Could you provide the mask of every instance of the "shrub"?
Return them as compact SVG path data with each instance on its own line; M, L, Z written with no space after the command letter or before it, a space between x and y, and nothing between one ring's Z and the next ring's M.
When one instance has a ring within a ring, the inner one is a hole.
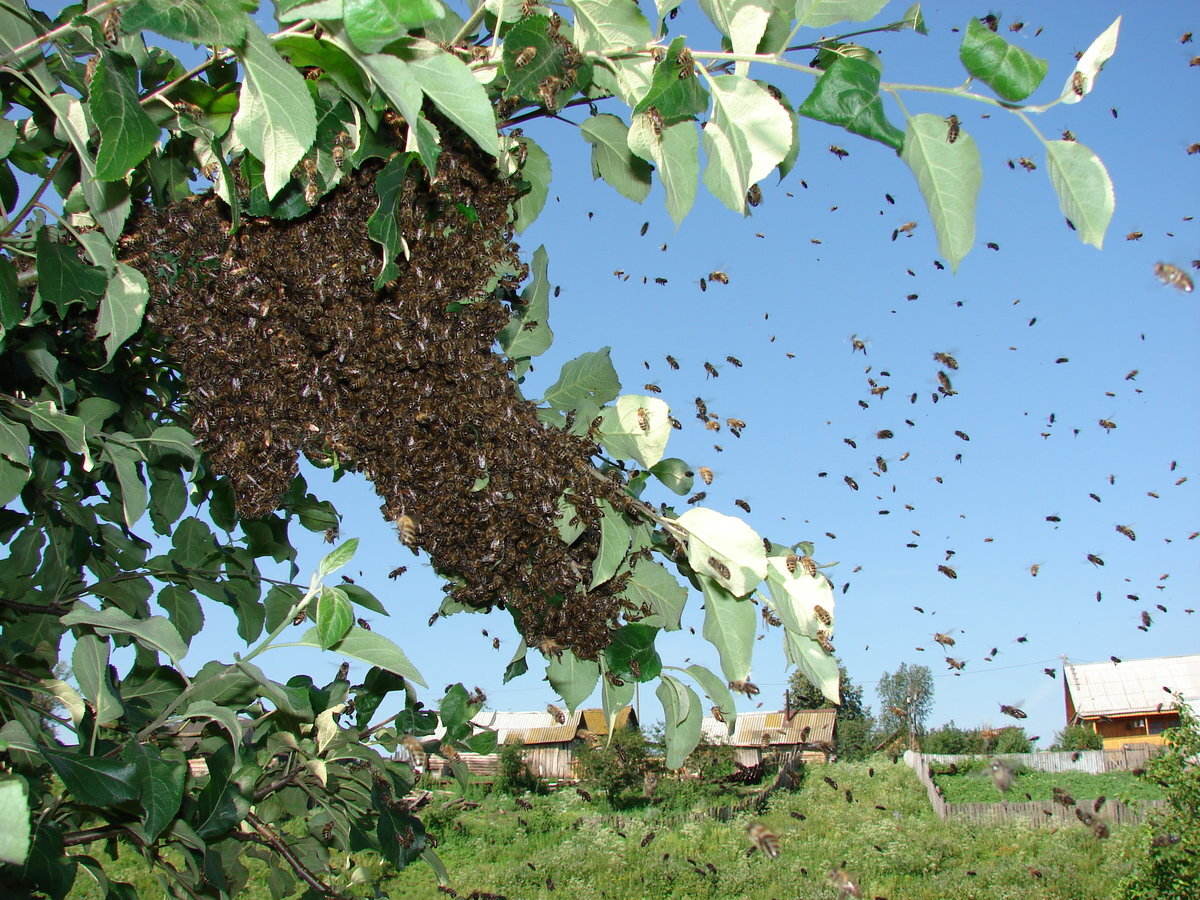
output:
M991 742L990 752L998 754L1015 753L1027 753L1032 752L1032 744L1022 728L1013 726L1002 729Z
M925 753L946 754L973 754L985 752L984 743L978 730L966 730L958 728L952 720L940 728L929 731L920 740L921 751Z
M544 792L540 780L530 772L523 755L523 745L518 743L509 743L502 747L499 757L499 770L494 785L495 791L511 795L516 795L529 792L538 793Z
M646 741L641 731L631 726L616 730L608 742L582 746L578 754L579 768L583 778L600 790L604 791L610 804L616 802L620 794L634 788L641 788L647 768L648 755Z

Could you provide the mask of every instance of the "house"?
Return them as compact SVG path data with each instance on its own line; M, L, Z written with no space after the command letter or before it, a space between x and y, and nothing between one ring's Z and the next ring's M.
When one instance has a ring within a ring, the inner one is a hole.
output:
M523 757L531 773L536 777L549 780L569 780L574 778L575 752L582 743L607 737L609 732L607 720L602 709L576 709L565 714L565 722L560 723L548 712L517 712L486 710L477 713L470 721L479 728L497 731L497 750L492 754L458 753L471 774L484 778L495 778L499 768L500 749L509 744L519 744L524 748ZM639 725L633 707L626 707L617 712L613 728ZM450 766L446 760L436 755L427 760L432 774L450 778ZM439 738L445 731L439 726L433 737Z
M1093 663L1064 663L1064 684L1067 725L1084 724L1102 736L1104 749L1120 749L1133 744L1162 744L1164 730L1180 725L1179 715L1174 709L1171 693L1180 692L1189 703L1200 701L1200 654L1183 656L1163 657Z
M702 723L702 736L715 743L727 743L735 748L735 761L744 766L755 766L768 756L793 758L798 757L806 762L827 762L833 743L836 709L815 710L786 711L772 712L738 713L733 734L729 736L726 725L711 717L706 717Z

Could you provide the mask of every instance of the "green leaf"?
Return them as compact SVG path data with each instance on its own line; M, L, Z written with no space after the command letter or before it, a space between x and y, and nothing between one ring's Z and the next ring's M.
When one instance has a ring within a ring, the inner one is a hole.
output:
M705 598L705 616L702 635L718 650L722 671L728 681L745 681L749 676L758 615L755 605L747 599L737 599L713 579L700 574L699 578Z
M486 730L477 733L465 739L464 742L472 753L484 755L490 754L496 752L498 741L498 735L496 731L492 730Z
M499 337L501 347L508 357L515 360L538 356L551 346L553 335L548 323L549 311L550 285L547 276L548 255L543 244L534 253L531 268L532 277L521 294L519 311L514 313L508 325Z
M115 440L105 441L101 459L113 466L120 486L122 507L125 524L131 528L143 515L147 506L148 492L138 467L145 459L139 451L131 447L123 445ZM118 432L111 436L120 440L131 437L123 432Z
M121 57L105 52L100 55L89 89L88 102L91 115L100 133L100 144L96 159L96 176L105 182L121 179L150 153L158 139L160 130L151 120L137 100L135 85L131 76L137 71L130 65L123 65Z
M72 656L72 671L83 695L90 703L95 713L96 725L108 725L122 716L123 708L119 699L112 690L109 671L110 643L93 635L85 634L78 638Z
M126 744L124 754L126 761L133 763L138 797L143 809L143 830L148 841L154 841L175 817L181 806L187 766L165 760L155 747L131 742Z
M369 92L363 72L345 51L328 41L315 39L306 35L291 35L275 39L274 44L277 51L291 62L293 66L319 68L334 81L344 94L357 105L366 108L369 104ZM300 18L322 18L319 16L303 16Z
M227 744L223 744L218 750L207 758L209 781L196 799L192 820L197 837L208 840L223 835L245 817L251 805L241 791L238 783L234 778L235 759L233 749Z
M597 661L580 659L571 650L563 650L560 655L552 655L547 663L546 678L572 712L591 695L600 676L600 667Z
M1047 158L1047 172L1058 198L1061 211L1072 224L1082 241L1100 249L1115 208L1115 199L1113 185L1106 168L1094 152L1080 142L1059 140L1046 142Z
M97 178L96 166L89 146L91 127L83 105L74 97L59 92L48 98L48 104L56 114L59 127L74 147L82 170L79 186L88 206L88 211L110 240L115 242L121 235L131 209L129 186L123 181L104 181Z
M660 628L667 631L680 630L680 618L689 593L663 565L655 561L640 560L633 569L631 577L622 596L644 613L647 607L651 613L640 620L640 624Z
M611 642L604 652L608 670L619 676L627 677L640 682L648 682L658 677L662 669L662 661L655 647L655 639L659 629L640 623L626 625L613 631ZM637 674L633 673L636 666Z
M969 73L991 87L999 97L1009 101L1018 101L1027 97L1039 86L1048 69L1048 62L1013 45L981 23L979 19L974 18L969 21L960 49L960 60Z
M931 114L919 114L908 119L901 156L915 176L930 213L938 240L939 251L955 270L975 241L975 209L982 178L980 155L973 138L963 132L953 144L947 142L947 128L944 118Z
M419 672L412 664L399 646L381 634L354 626L349 631L344 638L330 649L343 655L381 668L401 676L421 686L427 686ZM297 643L303 646L323 647L317 635L316 627L307 630Z
M499 157L500 150L495 113L486 91L465 63L452 54L441 50L427 57L411 59L407 65L426 96L452 121L474 140L479 147L490 155Z
M630 150L628 141L629 129L621 119L612 114L598 114L584 121L580 128L580 134L592 147L591 163L593 179L603 179L627 199L640 203L647 197L651 186L651 165Z
M637 156L656 166L666 194L665 199L668 212L677 225L685 218L695 202L699 169L699 138L695 123L687 120L665 125L658 134L647 114L635 114L627 139L629 149Z
M42 300L55 306L60 314L65 312L70 303L80 301L89 307L104 293L107 277L102 268L84 265L80 260L77 250L73 247L52 241L48 230L43 228L38 231L36 239L36 249L38 265L38 293Z
M847 21L862 22L873 18L886 4L888 0L797 0L795 7L795 16L797 25L819 29Z
M1095 79L1106 63L1115 54L1122 16L1118 16L1116 20L1097 38L1079 58L1071 75L1068 79L1061 96L1061 101L1068 104L1078 102L1093 89Z
M684 460L672 457L661 459L648 470L662 483L672 491L681 496L687 495L691 490L694 482L694 473Z
M77 726L83 721L87 708L83 698L75 688L65 682L58 679L42 679L38 682L38 686L55 698L67 710L73 724Z
M360 541L356 538L351 538L343 543L324 557L319 564L317 577L322 578L346 565L353 557L358 547Z
M816 639L820 623L814 610L819 605L832 617L835 610L835 599L832 588L826 578L820 574L808 575L799 566L794 573L787 570L786 557L773 556L768 559L767 583L773 606L786 630Z
M184 428L176 426L159 426L150 434L149 441L171 452L178 453L194 463L199 461L200 455L195 443L195 437Z
M688 531L688 562L696 572L714 579L736 596L743 596L751 592L767 574L767 561L761 537L743 520L702 507L696 507L686 512L677 519L677 524ZM719 564L714 566L710 560Z
M0 4L0 48L8 65L20 64L20 70L31 74L45 93L51 93L60 87L59 81L50 71L43 54L43 41L38 39L44 30L40 25L36 31L31 23L38 21L29 13L27 3ZM13 51L22 46L27 48L20 54L7 59Z
M606 500L599 500L598 504L602 511L600 548L593 562L589 591L612 578L629 552L629 547L631 530L623 515L619 512Z
M184 641L190 644L190 640L203 629L204 615L200 602L194 593L179 585L165 585L158 593L156 599L159 606L166 611L171 621Z
M544 15L531 15L521 19L505 33L502 49L503 70L508 82L504 92L504 97L522 97L532 101L539 101L539 85L551 78L562 79L565 73L565 61L568 44L550 39L550 18Z
M236 757L243 738L243 730L242 723L234 709L227 706L219 705L211 700L205 699L191 702L181 717L185 719L205 719L213 721L226 730L230 737L230 744ZM248 684L253 684L253 681L241 672L237 672L238 677ZM193 690L188 695L193 696L200 692ZM200 679L198 674L195 683L199 683Z
M237 0L140 0L123 11L122 28L132 34L143 29L153 31L167 38L194 44L215 45L221 47L237 47L245 36L247 19Z
M907 9L902 18L897 24L899 27L895 30L911 29L922 35L928 35L928 30L923 15L920 2L913 4Z
M703 713L702 706L695 692L672 676L663 675L656 694L663 706L665 718L666 766L669 770L680 768L700 741Z
M70 627L80 625L93 627L99 635L128 634L144 647L164 653L176 664L187 654L187 647L172 624L167 618L160 616L136 619L119 609L112 607L97 611L81 602L77 602L70 613L62 617L61 624Z
M880 72L869 62L859 58L838 57L821 76L813 90L798 110L799 114L842 127L851 132L879 142L898 150L902 148L904 134L887 120L879 94Z
M616 459L634 459L646 468L652 467L661 460L671 433L669 407L661 399L640 395L625 395L618 398L614 407L606 407L601 412L600 441Z
M245 44L236 53L245 71L238 112L232 123L238 140L264 165L263 179L268 199L273 199L290 180L292 170L312 144L316 134L316 114L313 100L302 75L282 59L258 26L247 28Z
M404 153L392 157L375 177L374 186L380 204L367 220L368 236L383 247L383 264L374 286L378 290L398 277L399 271L396 261L405 246L396 215L398 201L410 164L414 158L413 154Z
M527 656L528 648L523 638L518 643L517 647L512 658L506 667L503 677L503 683L507 683L513 679L528 672Z
M440 149L440 140L436 129L421 116L422 94L421 87L407 63L393 56L382 54L371 54L359 60L374 82L409 124L409 130L406 150L417 152L428 171L435 171Z
M0 832L0 863L18 866L24 865L30 850L30 810L28 800L28 790L24 779L10 776L0 777L0 820L6 824Z
M700 0L700 6L721 34L729 38L733 53L741 55L755 53L766 28L775 4L769 0ZM749 62L739 60L735 65L735 74L743 76L748 72Z
M545 205L552 176L552 167L550 158L540 146L527 136L522 136L516 139L524 149L525 161L520 170L520 177L529 185L529 189L517 198L514 208L515 226L517 233L523 233L537 217Z
M439 19L444 15L444 8L434 0L343 0L343 21L347 34L355 45L366 52L374 53L405 35L409 30Z
M306 687L281 685L273 681L258 667L250 663L238 662L236 667L251 678L259 687L258 694L281 712L305 722L313 722L314 714L310 692Z
M602 707L611 735L616 717L623 708L633 699L637 683L633 680L622 680L622 684L614 685L607 677L601 680Z
M295 614L292 610L303 594L298 589L290 585L276 585L271 587L264 599L265 617L265 627L268 632L272 632L286 620L292 618Z
M60 748L40 744L38 750L63 781L67 789L83 804L99 807L113 806L136 798L136 786L134 782L134 767L126 762L90 756Z
M0 414L0 455L16 464L27 468L30 463L29 431L24 425L12 421Z
M105 296L101 302L96 327L96 337L105 337L106 363L111 361L118 348L140 328L149 298L149 287L145 276L135 268L122 264L117 264L108 282Z
M345 637L354 622L353 610L345 593L338 588L323 588L316 602L315 628L321 649L329 649Z
M682 55L686 47L686 40L681 36L673 40L662 59L655 64L651 85L645 95L634 108L634 112L643 113L653 106L665 121L693 117L704 112L708 105L708 96L699 78L694 71L694 62ZM743 8L756 8L756 0L750 0Z
M11 260L6 257L0 259L0 330L6 331L14 327L24 318L25 310L15 268Z
M836 659L825 651L817 641L811 638L784 631L785 655L789 663L796 665L808 680L822 691L824 695L832 704L840 705L839 670Z
M650 24L637 6L635 0L568 0L568 5L574 13L574 43L583 54L594 51L607 55L623 47L640 48L653 41Z
M736 719L736 706L731 692L724 681L704 666L693 664L685 669L700 685L706 694L721 711L729 734L733 735Z
M606 403L616 398L620 390L620 383L610 358L611 348L606 347L599 351L588 352L564 364L557 381L546 391L543 400L555 409L564 410L575 409L588 400L598 405Z
M786 158L793 140L793 128L787 112L758 84L742 76L729 75L712 78L712 111L703 131L702 139L707 159L703 180L711 192L731 209L746 214L746 192Z
M351 602L368 610L386 616L390 615L385 607L377 597L369 591L358 585L346 583L338 586Z

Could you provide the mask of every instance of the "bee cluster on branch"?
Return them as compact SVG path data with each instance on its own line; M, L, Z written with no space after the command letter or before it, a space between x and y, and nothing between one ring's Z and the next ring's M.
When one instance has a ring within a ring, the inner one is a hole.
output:
M511 312L505 304L528 272L513 241L512 206L518 187L500 178L490 158L448 135L433 179L413 167L400 190L395 223L408 244L397 279L376 291L380 247L368 237L367 222L380 203L373 185L380 164L368 162L300 220L249 219L231 239L227 208L210 194L162 208L140 207L121 243L122 256L141 259L152 289L148 322L164 338L164 353L185 375L193 431L216 473L229 476L240 516L252 519L273 513L298 471L298 455L367 475L383 500L382 509L408 547L426 549L452 600L474 608L508 607L531 645L548 645L594 659L626 604L619 596L629 575L586 591L599 541L598 497L625 508L629 502L620 480L593 477L593 443L539 423L534 405L520 396L508 362L492 349ZM585 531L570 547L557 534L558 501L566 486Z

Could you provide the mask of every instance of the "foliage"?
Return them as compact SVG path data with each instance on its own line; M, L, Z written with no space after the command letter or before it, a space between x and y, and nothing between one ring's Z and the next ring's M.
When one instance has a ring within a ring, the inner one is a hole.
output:
M647 769L649 756L646 740L639 728L629 726L616 729L608 739L580 747L577 754L578 768L584 781L604 792L610 804L615 804L623 793L635 788L640 792Z
M530 770L524 758L524 746L517 743L507 743L501 747L499 754L499 767L493 788L498 792L514 796L543 790L543 786L539 780Z
M1032 746L1028 737L1021 726L1010 726L994 731L986 731L982 729L961 729L952 721L938 728L927 731L920 739L920 747L923 753L946 754L998 754L1031 752Z
M838 756L845 759L861 759L870 753L872 743L875 739L874 720L869 707L863 705L863 687L851 681L843 664L838 659L840 704L836 707L835 739ZM820 709L828 707L828 700L799 669L789 677L785 702L792 709Z
M1099 750L1103 748L1103 740L1101 735L1093 728L1080 723L1066 726L1056 734L1054 742L1051 746L1050 750L1065 751Z
M935 767L934 781L943 789L945 800L950 803L983 802L997 802L1002 799L1025 801L1027 793L1032 801L1053 802L1053 789L1060 788L1081 802L1094 800L1099 797L1127 800L1148 800L1161 799L1164 793L1153 785L1141 782L1129 772L1115 771L1097 775L1081 772L1043 772L1011 766L1016 777L1009 792L1002 797L988 776L987 765L988 759L984 757L973 764L943 765ZM951 768L956 769L956 774L948 774Z
M1149 821L1147 830L1148 844L1145 854L1139 856L1137 867L1124 886L1124 896L1130 900L1149 898L1168 898L1174 900L1193 896L1200 881L1200 764L1200 720L1181 694L1175 693L1175 705L1179 711L1180 725L1165 732L1166 751L1148 762L1141 776L1145 781L1161 788L1166 800L1166 809Z
M478 702L455 684L432 712L417 696L423 680L397 645L360 624L361 613L387 610L357 585L324 583L354 552L346 541L302 583L289 530L296 524L337 541L338 512L308 491L296 460L370 475L405 545L426 551L448 587L439 615L503 605L572 708L602 682L607 712L626 703L634 681L660 680L670 764L696 746L703 707L694 686L662 671L654 637L678 626L689 583L705 595L704 636L719 650L722 678L696 665L680 671L733 720L729 682L748 692L756 597L781 623L788 660L836 702L832 584L797 561L814 547L765 541L741 520L698 507L681 514L638 499L650 475L681 496L691 489L688 465L665 455L670 411L659 398L625 395L605 350L573 360L537 404L521 396L521 378L550 342L546 254L521 263L510 238L537 215L548 194L549 158L515 125L584 105L595 173L632 200L644 198L656 173L676 221L694 205L704 145L703 185L737 213L759 181L794 164L801 114L897 148L925 196L942 251L955 267L973 243L978 154L965 130L952 142L927 115L892 124L881 99L915 87L883 81L871 50L826 35L844 16L818 3L769 10L723 1L699 4L722 34L719 51L665 42L668 4L650 21L632 1L570 0L569 23L539 4L479 3L464 21L437 0L275 3L282 32L268 36L237 0L116 0L66 7L53 19L18 0L0 6L0 437L0 539L9 551L0 575L0 742L27 795L33 833L4 879L58 899L85 870L114 898L130 895L89 847L113 839L152 867L162 893L227 898L247 885L246 857L270 858L269 893L280 898L298 885L333 898L376 876L371 851L397 869L420 857L446 877L405 800L415 773L383 756L445 728L429 749L456 760L458 751L489 752L496 737L469 724ZM961 57L974 80L944 93L1024 117L1085 96L1115 46L1115 26L1080 57L1065 91L1037 107L1014 104L1035 91L1047 68L971 26ZM1084 145L1045 140L1052 186L1083 239L1099 245L1112 213L1112 186L1100 161ZM345 668L325 686L302 674L277 682L253 662L308 618L314 622L285 643L333 652L368 667L358 684ZM183 662L212 602L230 607L246 650L225 660ZM749 78L749 66L816 82L799 107L776 85ZM918 5L898 20L856 35L926 30ZM868 1L843 11L854 22L872 17L884 4ZM290 565L288 582L263 577L261 560ZM63 704L52 731L42 726L45 696ZM389 694L404 702L394 719L374 720ZM337 241L334 266L312 251L317 241ZM202 57L190 68L157 40ZM70 646L73 683L54 676ZM527 671L524 652L509 663L508 678ZM817 66L792 61L818 48Z
M881 700L880 717L880 730L885 734L902 729L910 735L923 734L925 723L932 709L933 699L933 684L931 670L925 665L901 663L894 673L883 673L877 687L877 692Z

